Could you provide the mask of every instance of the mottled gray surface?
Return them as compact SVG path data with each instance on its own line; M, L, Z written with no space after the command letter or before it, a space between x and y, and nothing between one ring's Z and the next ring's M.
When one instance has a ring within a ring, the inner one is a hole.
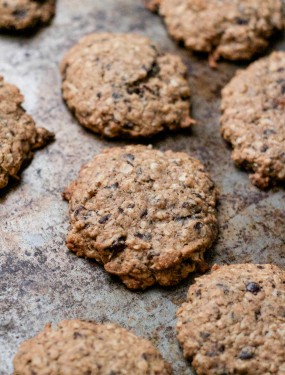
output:
M272 262L285 268L285 190L280 187L267 192L261 192L250 184L247 173L236 169L230 159L230 148L220 139L218 121L219 115L220 89L231 77L238 66L221 62L217 71L210 70L204 57L191 57L189 52L177 47L168 37L160 19L144 10L140 0L106 0L102 1L86 0L59 0L56 18L51 26L42 30L31 37L23 38L0 36L0 73L9 81L19 86L26 98L25 107L34 117L38 126L42 125L56 132L57 141L45 149L38 152L30 166L23 172L21 184L11 186L0 197L0 375L9 375L12 371L12 359L20 342L35 334L48 322L57 322L64 318L77 318L115 321L145 337L150 338L172 364L176 374L193 374L183 358L175 338L175 310L184 299L191 279L172 289L155 288L139 293L129 291L118 281L109 277L100 266L72 255L64 245L68 226L67 203L60 198L62 190L77 174L81 165L102 149L119 143L102 140L81 128L72 117L61 100L58 64L64 52L77 41L80 36L93 31L135 31L151 37L159 43L164 50L179 53L189 67L190 79L193 95L193 115L199 122L192 132L179 133L155 140L154 145L162 149L182 150L197 157L205 163L221 191L221 202L219 208L220 238L208 256L211 263ZM274 45L278 50L285 47L280 40Z

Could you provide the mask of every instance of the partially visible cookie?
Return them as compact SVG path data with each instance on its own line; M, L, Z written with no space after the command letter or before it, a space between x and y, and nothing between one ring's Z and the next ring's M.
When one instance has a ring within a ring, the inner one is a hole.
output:
M179 341L182 346L185 357L190 359L198 375L266 375L285 375L285 272L274 265L263 265L241 264L226 266L214 266L210 274L197 278L195 284L191 286L188 293L187 300L177 312L178 319L177 328Z
M138 337L129 331L117 325L111 323L101 324L77 320L66 320L59 323L57 327L53 329L51 325L47 325L43 331L33 338L22 343L14 359L14 374L21 375L82 375L86 374L99 375L135 375L171 375L172 373L170 365L164 361L161 355L149 341Z
M187 70L179 57L174 55L162 53L149 38L132 34L105 34L92 34L85 37L66 54L61 64L63 96L68 106L82 125L97 133L111 138L116 137L149 137L166 129L171 130L189 127L194 121L189 117L190 103L190 91L187 78Z
M225 140L231 143L233 149L232 158L236 164L251 171L250 180L260 188L265 188L273 183L285 180L285 52L274 52L268 57L259 60L242 71L238 71L236 75L222 91L222 102L221 107L223 114L221 118L221 133Z
M32 29L37 26L41 24L46 24L51 20L55 13L55 0L0 0L0 30L21 31L21 30Z
M203 255L206 250L210 248L217 235L218 227L216 212L217 191L211 179L200 162L184 153L176 153L171 151L163 152L143 146L130 146L122 148L110 148L97 155L81 169L79 177L65 190L64 197L68 200L71 226L67 241L68 248L79 256L96 259L99 263L103 264L106 271L120 277L127 287L132 289L145 288L156 283L167 286L176 284L197 269L205 268Z
M45 145L54 138L54 134L42 128L36 128L34 121L25 111L21 105L24 99L18 88L13 85L6 83L0 75L0 189L5 187L8 183L10 177L12 178L19 179L19 173L21 169L33 156L33 151Z
M195 0L146 0L147 7L154 11L158 10L160 15L164 17L165 23L171 36L179 41L183 41L186 47L195 51L208 53L212 55L212 60L217 60L221 57L226 59L233 60L250 59L256 54L262 52L268 45L268 40L276 31L281 30L284 26L284 16L282 0Z

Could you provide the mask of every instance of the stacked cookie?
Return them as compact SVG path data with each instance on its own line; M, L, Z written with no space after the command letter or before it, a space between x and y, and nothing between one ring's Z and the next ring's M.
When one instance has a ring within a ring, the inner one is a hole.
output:
M135 144L130 146L110 148L97 155L82 167L78 177L65 189L63 196L69 203L70 229L66 242L68 248L78 256L96 260L109 274L118 276L128 289L145 289L155 284L166 286L176 285L195 271L205 272L208 268L203 255L213 246L218 234L217 204L218 190L201 162L183 152L161 151L145 145ZM191 127L195 122L190 115L190 92L186 67L178 56L164 53L149 39L140 35L103 33L87 35L67 53L61 63L63 99L81 125L97 134L111 139L122 138L137 141L167 131L175 131ZM285 374L285 272L274 265L237 264L226 266L214 266L209 274L197 278L189 290L187 300L177 311L177 333L185 357L190 360L198 375L253 374ZM275 52L239 72L222 91L221 135L233 146L233 161L252 172L251 181L261 189L285 180L285 52ZM53 329L50 324L38 335L22 344L14 360L15 375L82 374L112 375L121 374L163 375L172 373L171 368L151 343L112 323L100 324L78 320L65 320ZM210 64L215 67L219 57L231 60L248 59L266 48L270 36L283 27L282 2L278 0L256 2L251 0L219 1L156 0L148 2L148 7L159 12L164 18L170 34L190 49L210 53ZM5 188L11 178L16 178L34 150L43 146L53 139L53 133L35 126L33 119L22 109L23 98L18 89L0 79L0 188ZM32 1L4 2L0 2L0 29L17 31L30 28L49 21L54 13L55 1ZM275 357L270 357L274 346Z

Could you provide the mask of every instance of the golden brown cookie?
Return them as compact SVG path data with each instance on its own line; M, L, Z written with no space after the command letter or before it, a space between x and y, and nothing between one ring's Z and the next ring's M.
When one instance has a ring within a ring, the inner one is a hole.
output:
M160 354L149 341L138 337L129 331L117 325L111 323L101 324L77 320L66 320L59 323L57 327L53 329L51 325L47 325L43 331L33 338L22 343L14 359L14 375L21 375L94 375L171 375L172 373L170 365L164 361Z
M120 148L110 148L97 155L81 169L79 177L65 190L64 197L68 200L71 226L67 241L67 247L78 255L93 259L104 265L106 271L120 277L127 287L132 289L145 288L156 283L166 286L176 284L198 268L205 267L203 256L205 251L210 248L217 235L218 227L216 213L217 192L212 181L200 162L184 153L176 153L171 151L163 152L144 146L131 146Z
M0 30L20 31L33 28L41 24L45 24L49 22L54 15L55 11L55 0L0 0Z
M222 102L221 106L223 114L221 118L221 129L222 135L233 147L232 158L237 165L248 169L251 173L250 178L253 184L261 188L265 188L276 182L285 181L285 52L274 52L268 57L259 60L249 66L246 70L238 71L236 75L222 91Z
M262 52L268 45L268 41L275 31L281 30L284 26L284 16L282 0L168 0L146 0L147 6L154 11L158 10L160 15L164 18L165 23L171 36L178 41L182 41L187 48L195 51L208 53L212 55L212 61L217 60L221 57L226 59L233 60L250 59L256 54Z
M45 145L54 138L54 134L43 128L36 128L34 121L25 111L21 105L24 99L18 88L13 85L6 83L0 75L0 189L5 187L8 183L10 177L12 178L19 179L18 175L21 169L33 156L33 151Z
M165 130L175 130L189 127L194 121L189 117L190 101L190 91L187 79L187 70L179 57L159 51L152 41L145 37L132 34L108 34L92 34L85 37L66 54L61 64L63 96L68 106L82 125L97 133L111 138L116 137L148 137Z
M285 272L274 265L269 265L239 264L241 265L214 266L210 274L197 278L195 284L191 286L188 292L187 300L177 312L178 320L177 328L179 341L183 349L185 357L190 360L198 375L285 375Z

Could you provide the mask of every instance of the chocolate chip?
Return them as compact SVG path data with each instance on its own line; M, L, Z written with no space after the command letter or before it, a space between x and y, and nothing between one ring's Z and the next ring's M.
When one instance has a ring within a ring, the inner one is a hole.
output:
M197 289L195 293L197 297L200 297L202 294L201 289Z
M113 100L114 98L115 100L121 98L121 95L117 93L113 92L115 93L112 93Z
M124 123L123 126L124 128L129 129L133 129L134 128L134 124L133 123L129 121L129 122Z
M201 332L199 333L201 338L206 339L210 337L210 333L206 332Z
M111 214L109 214L102 216L99 220L99 222L100 224L104 224L108 221L111 216Z
M275 133L277 132L273 129L265 129L263 133L265 135L277 134Z
M124 154L123 157L128 160L131 161L133 161L135 159L134 155L129 153L130 154Z
M254 356L254 354L253 353L243 349L240 353L239 355L239 359L244 360L248 360L253 358Z
M223 284L217 283L216 286L217 284L218 288L222 289L225 295L228 295L230 291L228 287L227 286Z
M74 211L74 216L76 217L83 211L81 210L85 210L85 207L81 205L77 207Z
M152 238L151 234L147 233L135 233L134 236L141 239L146 241L150 241Z
M148 360L149 359L149 355L147 353L143 353L142 356L142 357L144 360Z
M147 216L148 212L148 210L146 209L144 210L143 210L140 216L140 218L142 218L146 216Z
M178 222L182 222L182 223L186 220L191 218L192 216L193 215L188 215L186 216L178 216L173 218L174 221Z
M255 311L255 319L258 320L259 320L259 319L261 315L261 311L260 310L256 310L258 311Z
M225 345L221 344L218 344L213 350L206 352L206 355L209 357L213 357L219 355L219 353L223 353L225 350Z
M27 10L23 9L18 9L14 11L13 11L12 15L16 17L14 18L20 19L24 18L27 14Z
M128 94L132 95L133 94L137 95L141 97L143 96L143 90L139 87L131 87L127 88L127 90Z
M268 150L268 146L266 145L262 145L261 150L261 152L266 152Z
M109 250L113 252L118 252L123 251L126 246L125 242L126 240L126 236L122 236L117 239L113 241L112 245L107 248Z
M82 334L78 332L74 332L73 337L75 339L82 337Z
M200 222L196 222L194 226L194 229L199 233L200 233L202 228L203 228L203 224Z
M117 182L111 185L106 186L105 188L108 189L117 189L119 187L119 183Z
M260 292L261 288L260 285L255 282L249 282L246 286L246 291L250 292L255 295L256 295Z
M250 22L249 21L248 19L241 18L237 18L236 21L237 24L240 25L246 25Z

